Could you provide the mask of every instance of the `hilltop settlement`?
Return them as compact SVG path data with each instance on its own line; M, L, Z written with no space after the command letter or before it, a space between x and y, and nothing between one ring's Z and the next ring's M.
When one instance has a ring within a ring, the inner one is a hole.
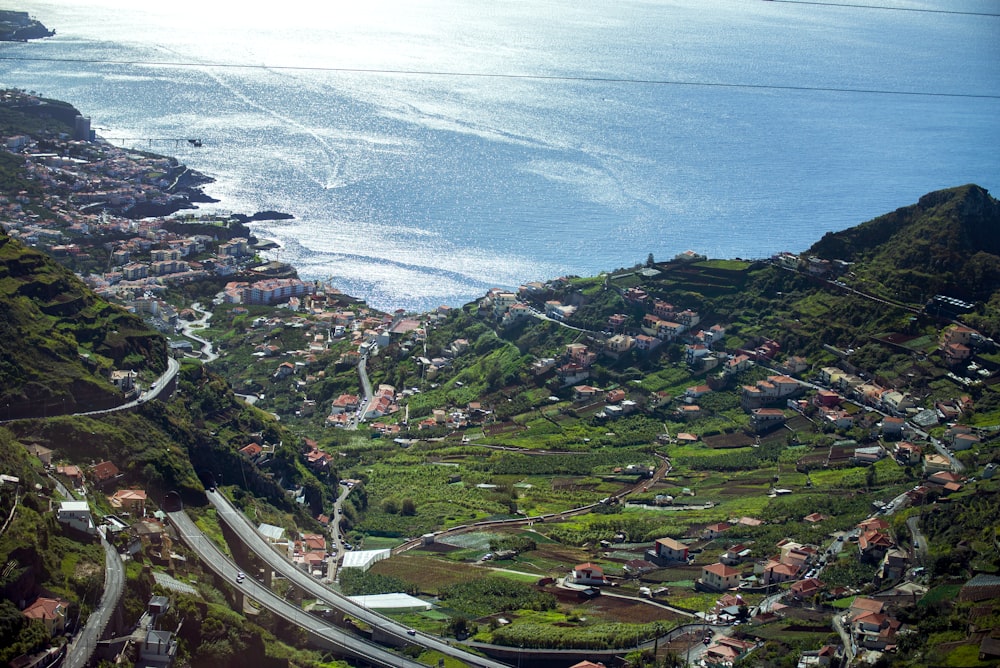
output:
M0 610L0 661L15 666L135 664L145 666L511 665L526 666L1000 666L1000 434L1000 203L975 184L946 189L846 231L827 234L807 251L757 259L712 259L691 251L587 277L567 276L491 290L473 303L421 313L385 313L268 257L269 244L255 238L252 221L284 214L202 215L206 178L167 157L117 148L100 139L72 106L17 90L0 92L0 335Z

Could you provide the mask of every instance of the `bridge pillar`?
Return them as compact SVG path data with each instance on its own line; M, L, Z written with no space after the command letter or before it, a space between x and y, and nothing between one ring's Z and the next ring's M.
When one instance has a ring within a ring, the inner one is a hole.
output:
M273 587L273 583L274 573L272 569L266 566L265 565L264 572L264 583L266 587L271 588Z
M237 589L234 594L234 607L242 616L246 608L246 597L243 591L239 589Z
M395 647L404 647L411 644L399 635L385 631L381 627L377 627L372 630L372 641L377 643Z

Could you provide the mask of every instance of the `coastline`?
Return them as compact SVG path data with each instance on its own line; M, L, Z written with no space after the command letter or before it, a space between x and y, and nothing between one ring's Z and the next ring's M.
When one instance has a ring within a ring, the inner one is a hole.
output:
M41 39L55 35L55 30L51 30L39 21L32 19L27 12L12 10L0 10L0 41L19 42L26 42L33 39Z

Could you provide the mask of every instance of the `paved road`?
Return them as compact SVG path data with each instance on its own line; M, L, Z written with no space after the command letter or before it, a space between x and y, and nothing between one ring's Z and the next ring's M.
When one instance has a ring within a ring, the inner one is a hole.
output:
M180 368L179 362L172 357L168 356L167 361L168 366L166 372L159 377L155 384L156 386L142 393L140 397L132 401L127 402L115 407L107 409L76 413L72 415L80 416L89 416L100 415L133 408L150 400L159 398L165 387L171 383L175 378Z
M138 398L111 408L74 413L70 415L79 416L96 416L134 408L150 399L157 398L166 385L173 381L180 368L179 361L167 356L168 369L159 378L156 382L156 387L144 393ZM0 419L0 424L17 421L23 418ZM63 414L52 413L46 417L58 417Z
M366 368L368 356L368 351L363 351L357 367L362 390L362 396L359 405L359 409L351 418L347 428L350 429L357 429L359 423L367 413L373 398L373 394L371 385Z
M946 448L942 442L921 430L914 429L915 433L923 439L928 440L939 454L948 458L950 464L952 469L955 473L961 473L965 471L965 466L962 462L958 460L952 452Z
M249 576L240 583L236 580L240 569L217 546L200 531L183 510L166 513L182 539L212 571L267 609L336 647L339 652L348 657L365 660L370 665L386 667L425 668L422 664L399 654L394 653L338 628L330 626L326 620L303 611L300 607L287 602ZM265 545L264 550L272 555L277 556L273 549ZM305 579L312 580L304 573L298 571ZM405 639L413 640L404 634Z
M327 581L332 582L336 580L338 572L338 564L344 553L344 542L340 532L340 524L342 504L352 490L354 486L341 485L339 494L334 504L333 513L333 517L330 523L331 550L336 556L328 560Z
M842 644L845 648L847 659L847 666L852 663L856 654L856 647L849 631L842 623L842 613L834 614L833 621L834 628L840 636Z
M204 338L194 333L195 328L202 328L207 327L208 320L212 317L213 313L209 311L202 309L200 303L195 302L191 305L191 309L202 315L199 319L191 322L182 321L180 325L182 335L195 341L203 345L199 354L203 362L207 364L219 358L219 356L214 352L212 343Z
M480 666L484 668L508 668L506 664L472 654L437 637L421 633L409 634L409 628L374 612L329 589L297 567L273 548L264 540L245 516L218 491L209 491L206 495L216 510L218 518L230 527L246 545L253 552L271 568L312 597L322 600L327 605L340 611L401 642L416 644L462 661L471 666Z
M919 529L919 515L913 515L906 520L906 524L912 535L915 555L921 565L927 565L928 545L926 538Z
M116 608L124 590L125 570L120 556L114 546L109 543L101 532L101 541L105 551L106 565L104 589L99 605L90 615L84 628L76 637L69 647L66 657L63 663L64 668L81 668L87 664Z

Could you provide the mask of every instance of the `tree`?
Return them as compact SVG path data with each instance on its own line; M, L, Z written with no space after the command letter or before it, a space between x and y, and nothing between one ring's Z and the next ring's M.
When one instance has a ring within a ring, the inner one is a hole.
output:
M400 514L404 516L414 516L416 513L416 509L414 501L410 498L405 498L402 502Z
M647 257L646 263L646 267L652 267L655 263L654 256L652 252L650 252Z

